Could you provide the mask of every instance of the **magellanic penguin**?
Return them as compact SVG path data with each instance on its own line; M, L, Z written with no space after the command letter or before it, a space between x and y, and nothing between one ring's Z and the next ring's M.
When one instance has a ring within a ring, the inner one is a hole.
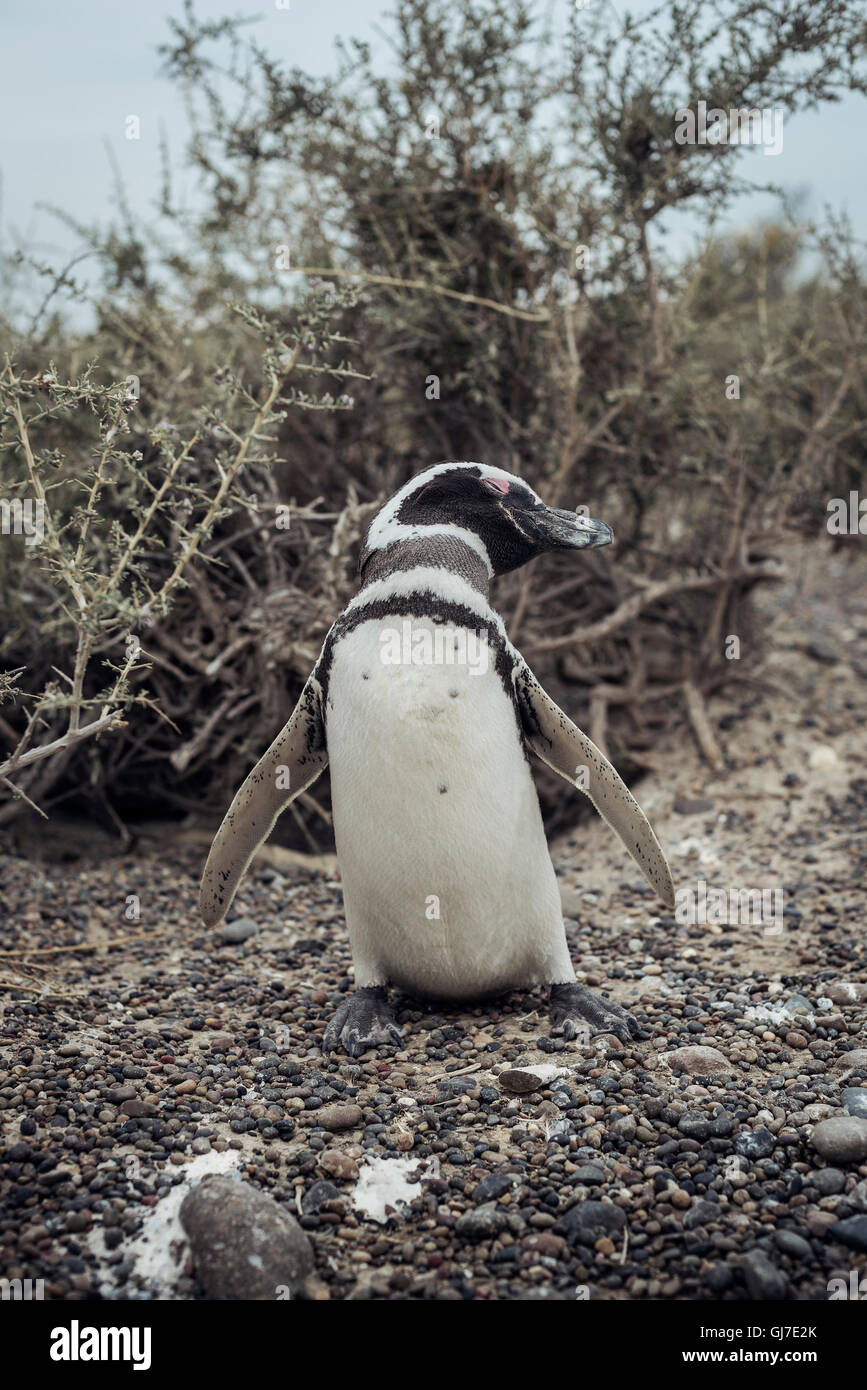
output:
M625 1039L638 1028L630 1013L576 983L564 929L560 899L529 763L529 750L585 794L620 837L661 899L671 907L675 894L664 853L640 808L608 760L544 692L488 602L488 581L546 552L606 545L614 538L607 524L546 506L527 484L509 472L469 462L432 466L404 485L376 515L360 559L360 589L330 630L292 716L236 794L210 850L201 885L201 915L209 926L221 921L253 854L286 806L330 765L334 830L355 970L356 991L343 1002L325 1033L324 1048L345 1047L352 1055L401 1038L386 992L389 985L419 997L463 1001L542 984L551 986L552 1027L570 1037L581 1031L610 1031Z

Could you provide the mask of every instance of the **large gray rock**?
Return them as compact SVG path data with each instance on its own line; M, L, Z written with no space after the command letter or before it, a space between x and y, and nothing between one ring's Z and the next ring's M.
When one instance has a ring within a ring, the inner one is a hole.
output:
M184 1199L180 1212L181 1223L188 1237L198 1279L210 1298L228 1300L271 1301L286 1297L286 1288L293 1298L301 1289L314 1264L311 1244L293 1216L272 1197L232 1176L216 1176L199 1183Z
M815 1126L811 1138L811 1144L820 1155L832 1163L858 1162L867 1157L867 1119L857 1116L839 1116L824 1120Z

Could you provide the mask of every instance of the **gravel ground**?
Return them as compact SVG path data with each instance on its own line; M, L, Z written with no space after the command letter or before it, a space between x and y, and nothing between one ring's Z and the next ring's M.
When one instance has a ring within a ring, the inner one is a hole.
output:
M1 950L0 973L5 1007L0 1039L0 1262L3 1277L42 1279L48 1298L576 1299L828 1299L830 1280L867 1277L867 973L862 885L867 851L864 650L867 622L864 576L818 545L794 557L792 578L770 595L775 629L764 685L735 685L711 712L727 757L723 771L709 774L685 734L664 746L638 793L668 850L677 886L782 890L781 913L760 923L686 924L660 912L610 833L595 821L553 846L577 976L633 1009L645 1036L628 1046L607 1035L585 1044L550 1038L543 993L514 994L494 1005L433 1011L403 1000L404 1045L356 1060L321 1055L322 1031L352 981L339 882L327 874L259 868L244 882L229 928L207 933L194 914L201 853L183 846L63 862L47 840L43 859L0 855ZM96 838L76 827L82 851Z

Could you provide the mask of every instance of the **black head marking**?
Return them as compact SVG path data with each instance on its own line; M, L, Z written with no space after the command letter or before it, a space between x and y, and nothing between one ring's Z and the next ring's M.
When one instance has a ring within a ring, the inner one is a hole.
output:
M406 496L399 506L394 519L402 527L420 530L421 535L429 528L454 526L473 533L485 547L494 574L505 573L524 564L543 549L520 526L521 515L540 506L539 500L528 486L517 477L506 476L478 465L462 465L436 474Z

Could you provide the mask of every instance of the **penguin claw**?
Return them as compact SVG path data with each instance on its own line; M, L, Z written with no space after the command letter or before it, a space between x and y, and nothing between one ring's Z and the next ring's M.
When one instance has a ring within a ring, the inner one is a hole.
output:
M639 1024L633 1015L619 1005L576 983L553 985L551 989L551 1006L552 1032L561 1033L568 1042L581 1034L611 1033L624 1042L640 1037Z
M335 1051L341 1045L351 1057L358 1057L369 1049L385 1045L402 1045L402 1030L397 1026L393 1012L388 1002L385 987L362 987L341 1004L325 1031L322 1047L323 1052Z

